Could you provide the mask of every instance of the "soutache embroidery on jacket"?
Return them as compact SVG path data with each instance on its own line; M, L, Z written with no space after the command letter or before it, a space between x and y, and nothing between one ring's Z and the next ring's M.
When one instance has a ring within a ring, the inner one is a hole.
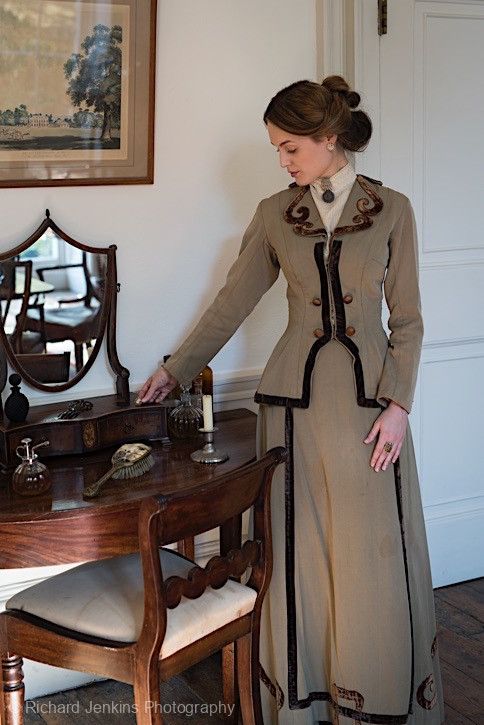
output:
M437 694L435 690L435 681L433 673L431 673L421 682L417 690L416 697L418 703L424 710L431 710L437 703ZM437 635L435 635L431 647L431 657L434 658L437 647Z
M379 213L383 207L383 201L381 198L364 179L361 175L357 175L356 179L361 187L371 199L363 197L357 200L356 205L359 213L353 217L353 224L335 228L333 235L349 233L362 230L370 227L373 223L371 217ZM325 227L315 228L312 222L308 221L310 216L310 209L306 206L300 206L296 209L298 205L309 190L309 186L303 186L284 212L284 217L285 221L293 226L295 233L305 236L318 236L327 234ZM370 199L373 201L373 207L370 208Z
M284 701L284 694L281 688L277 682L273 683L265 671L260 662L259 663L259 677L276 701L277 706L277 710L283 709Z

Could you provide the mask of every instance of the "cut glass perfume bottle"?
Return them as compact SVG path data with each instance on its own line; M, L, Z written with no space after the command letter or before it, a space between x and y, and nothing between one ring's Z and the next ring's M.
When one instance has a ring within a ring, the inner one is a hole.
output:
M180 402L171 412L168 418L168 432L171 437L181 439L195 437L199 434L199 429L203 424L203 412L197 404L196 396L192 396L190 392L190 386L181 386Z

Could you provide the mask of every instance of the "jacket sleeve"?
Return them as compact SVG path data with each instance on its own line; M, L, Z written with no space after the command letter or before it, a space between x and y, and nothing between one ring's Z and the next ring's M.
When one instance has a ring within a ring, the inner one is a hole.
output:
M405 197L403 209L391 233L389 242L390 250L389 262L384 282L384 293L390 314L388 322L390 333L386 355L376 397L378 402L393 400L404 408L410 413L415 389L420 358L424 328L421 310L418 264L418 245L414 213L409 199Z
M258 206L254 216L244 234L238 256L228 272L225 284L220 290L212 303L204 313L193 330L164 366L181 384L189 384L232 336L267 290L275 283L279 275L280 267L276 253L268 240L262 215L261 202Z

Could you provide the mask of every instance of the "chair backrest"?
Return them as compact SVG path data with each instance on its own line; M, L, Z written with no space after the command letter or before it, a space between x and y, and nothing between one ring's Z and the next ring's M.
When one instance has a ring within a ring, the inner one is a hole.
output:
M13 285L12 290L12 299L21 294L22 301L20 310L16 317L15 327L9 338L12 348L16 352L22 352L22 334L24 330L26 317L28 311L31 294L31 290L33 270L33 265L32 260L27 260L21 261L17 259L13 262L12 275L10 282ZM24 269L23 288L21 293L16 291L17 277L17 269ZM7 304L3 321L5 325L9 309L9 304Z
M251 576L247 584L258 591L258 598L263 597L269 581L272 569L272 555L270 509L270 493L272 478L275 468L286 459L286 450L281 447L275 447L266 453L263 457L228 474L217 476L211 481L195 487L188 492L179 492L146 498L141 504L139 518L139 536L145 591L145 604L143 636L161 645L166 627L166 609L176 607L182 596L196 598L202 595L207 586L212 585L218 588L226 583L229 577L240 577L248 567L252 567ZM164 582L159 559L158 547L207 531L227 523L254 506L254 539L245 542L242 549L233 550L223 557L213 557L203 569L195 564L196 578L192 579L193 568L186 578L172 576Z
M70 352L66 351L61 353L17 353L16 358L22 369L28 373L33 378L39 382L44 383L54 383L65 382L69 380L70 368Z
M74 300L58 300L58 304L77 302L83 302L85 307L90 308L92 305L92 300L94 299L101 303L103 297L99 297L98 293L92 282L90 273L88 267L87 258L87 254L84 250L82 253L82 261L77 263L60 264L47 267L38 268L36 271L38 276L41 281L45 281L44 273L69 269L82 268L84 276L85 286L85 294L81 297L77 298Z
M16 283L18 269L23 269L25 274L24 281L24 287L21 296L22 302L19 316L24 320L31 293L32 273L33 269L32 260L27 260L21 261L16 258L5 260L0 264L0 299L9 302L17 296ZM7 304L4 315L2 313L2 323L5 324L9 308Z
M7 299L11 299L15 293L15 276L16 268L14 259L10 258L0 263L0 299L4 300Z
M222 524L250 508L255 502L266 479L271 475L272 471L283 459L284 448L274 448L259 460L249 463L230 473L215 476L212 480L190 489L153 497L153 503L157 508L159 516L158 536L160 545L167 545L188 537L202 533ZM147 501L143 501L142 511L151 508Z

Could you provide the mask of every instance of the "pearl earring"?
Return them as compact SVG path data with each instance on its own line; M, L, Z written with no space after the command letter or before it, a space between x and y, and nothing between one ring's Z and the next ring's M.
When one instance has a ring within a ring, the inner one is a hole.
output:
M328 143L327 146L327 150L329 151L333 151L334 149L335 148L333 143Z

